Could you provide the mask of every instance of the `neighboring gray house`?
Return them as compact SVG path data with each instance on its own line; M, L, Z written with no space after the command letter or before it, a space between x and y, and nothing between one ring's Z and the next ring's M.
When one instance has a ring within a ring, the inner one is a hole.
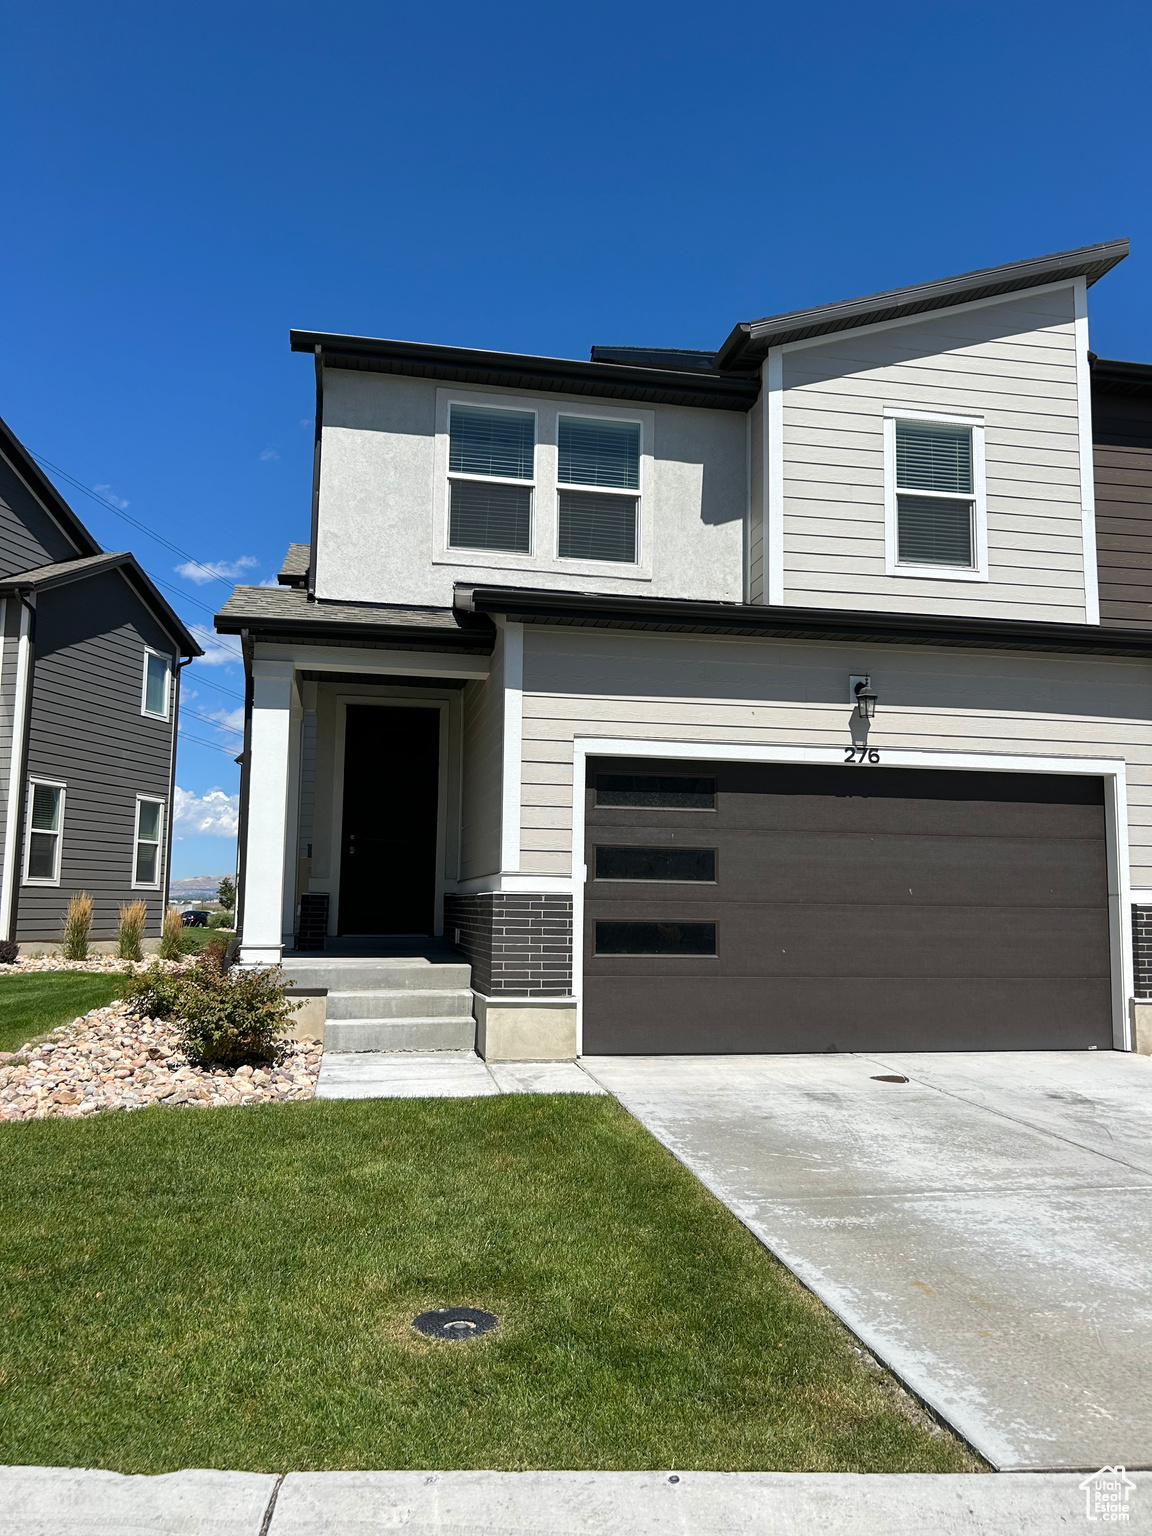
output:
M1146 390L1140 369L1092 360L1086 291L1128 253L1122 240L738 325L714 353L596 346L586 362L307 332L291 337L317 368L317 430L310 543L292 546L279 589L237 588L216 623L242 638L250 684L243 799L243 959L275 963L295 942L327 944L324 961L291 960L329 990L329 1044L467 1045L455 971L413 1010L401 994L423 974L403 962L436 936L469 962L479 1049L490 1056L851 1050L1134 1047L1133 909L1145 972L1152 963L1152 631L1145 623L1150 540L1117 502L1097 560L1092 390ZM1113 423L1114 486L1149 468Z
M140 898L149 906L148 934L157 935L167 893L180 662L203 652L130 554L103 551L8 428L0 421L0 847L0 936L33 948L56 944L70 895L85 890L94 898L93 938L104 942L116 936L119 904Z

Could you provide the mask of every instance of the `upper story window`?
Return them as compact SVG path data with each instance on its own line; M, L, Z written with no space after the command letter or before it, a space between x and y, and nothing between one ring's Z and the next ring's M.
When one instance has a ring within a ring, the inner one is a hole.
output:
M61 784L33 780L29 785L28 802L28 831L26 844L24 878L26 883L58 885L60 878L60 858L66 787Z
M145 653L141 710L143 714L161 719L167 719L169 712L170 678L171 665L169 657L148 649Z
M983 423L977 419L925 412L901 413L889 407L885 420L887 497L889 512L888 573L946 578L981 579L986 578L986 539L983 462Z
M449 510L449 543L452 548L494 550L525 554L531 553L536 424L535 413L455 404L450 409L449 446L450 505Z
M640 479L640 423L610 421L580 416L560 416L558 422L558 557L635 563L637 559L637 519Z

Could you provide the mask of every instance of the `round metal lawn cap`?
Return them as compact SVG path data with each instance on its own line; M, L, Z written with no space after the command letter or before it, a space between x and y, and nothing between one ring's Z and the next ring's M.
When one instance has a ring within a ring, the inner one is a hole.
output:
M427 1311L414 1318L412 1326L422 1334L430 1338L451 1339L465 1339L475 1337L497 1327L499 1319L493 1314L483 1310L471 1308L442 1308Z

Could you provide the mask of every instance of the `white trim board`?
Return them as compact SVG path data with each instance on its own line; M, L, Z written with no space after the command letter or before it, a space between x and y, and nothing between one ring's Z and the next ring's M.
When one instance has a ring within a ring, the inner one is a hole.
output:
M1133 1050L1128 1000L1133 994L1126 766L1124 759L1031 756L884 748L881 766L947 770L1066 774L1104 779L1114 1049ZM844 766L844 748L722 742L651 740L620 737L573 737L573 992L577 1006L577 1055L583 1054L583 953L585 862L585 786L588 757L655 758L688 761L710 760L766 763L805 763ZM865 774L867 765L853 770Z
M782 606L785 600L784 563L784 419L783 348L771 348L764 366L764 407L762 412L764 428L762 480L764 493L763 587L769 606Z
M523 624L500 619L499 624L501 639L503 702L501 848L501 873L519 872L521 864L523 693Z
M1080 473L1085 601L1085 623L1099 625L1100 617L1097 548L1096 537L1090 364L1088 359L1089 343L1086 280L1081 276L1074 281L1074 315Z

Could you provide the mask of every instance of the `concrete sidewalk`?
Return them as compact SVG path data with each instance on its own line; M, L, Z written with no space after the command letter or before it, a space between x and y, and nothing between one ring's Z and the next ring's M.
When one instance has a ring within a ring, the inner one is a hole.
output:
M281 1480L270 1475L191 1470L157 1477L124 1477L110 1472L44 1468L0 1468L0 1530L7 1536L378 1536L401 1529L413 1536L616 1536L641 1531L649 1536L923 1536L1042 1536L1097 1528L1086 1520L1086 1492L1076 1474L923 1475L663 1472L358 1472L292 1473ZM1131 1533L1152 1533L1152 1473L1128 1474L1126 1520L1102 1522Z
M315 1097L326 1099L413 1097L445 1097L460 1098L513 1093L557 1093L602 1094L605 1090L574 1062L487 1062L471 1051L324 1053Z
M996 1467L1016 1471L1088 1470L1112 1462L1152 1467L1152 1059L1112 1051L858 1056L585 1058L584 1065L846 1323L876 1356Z

